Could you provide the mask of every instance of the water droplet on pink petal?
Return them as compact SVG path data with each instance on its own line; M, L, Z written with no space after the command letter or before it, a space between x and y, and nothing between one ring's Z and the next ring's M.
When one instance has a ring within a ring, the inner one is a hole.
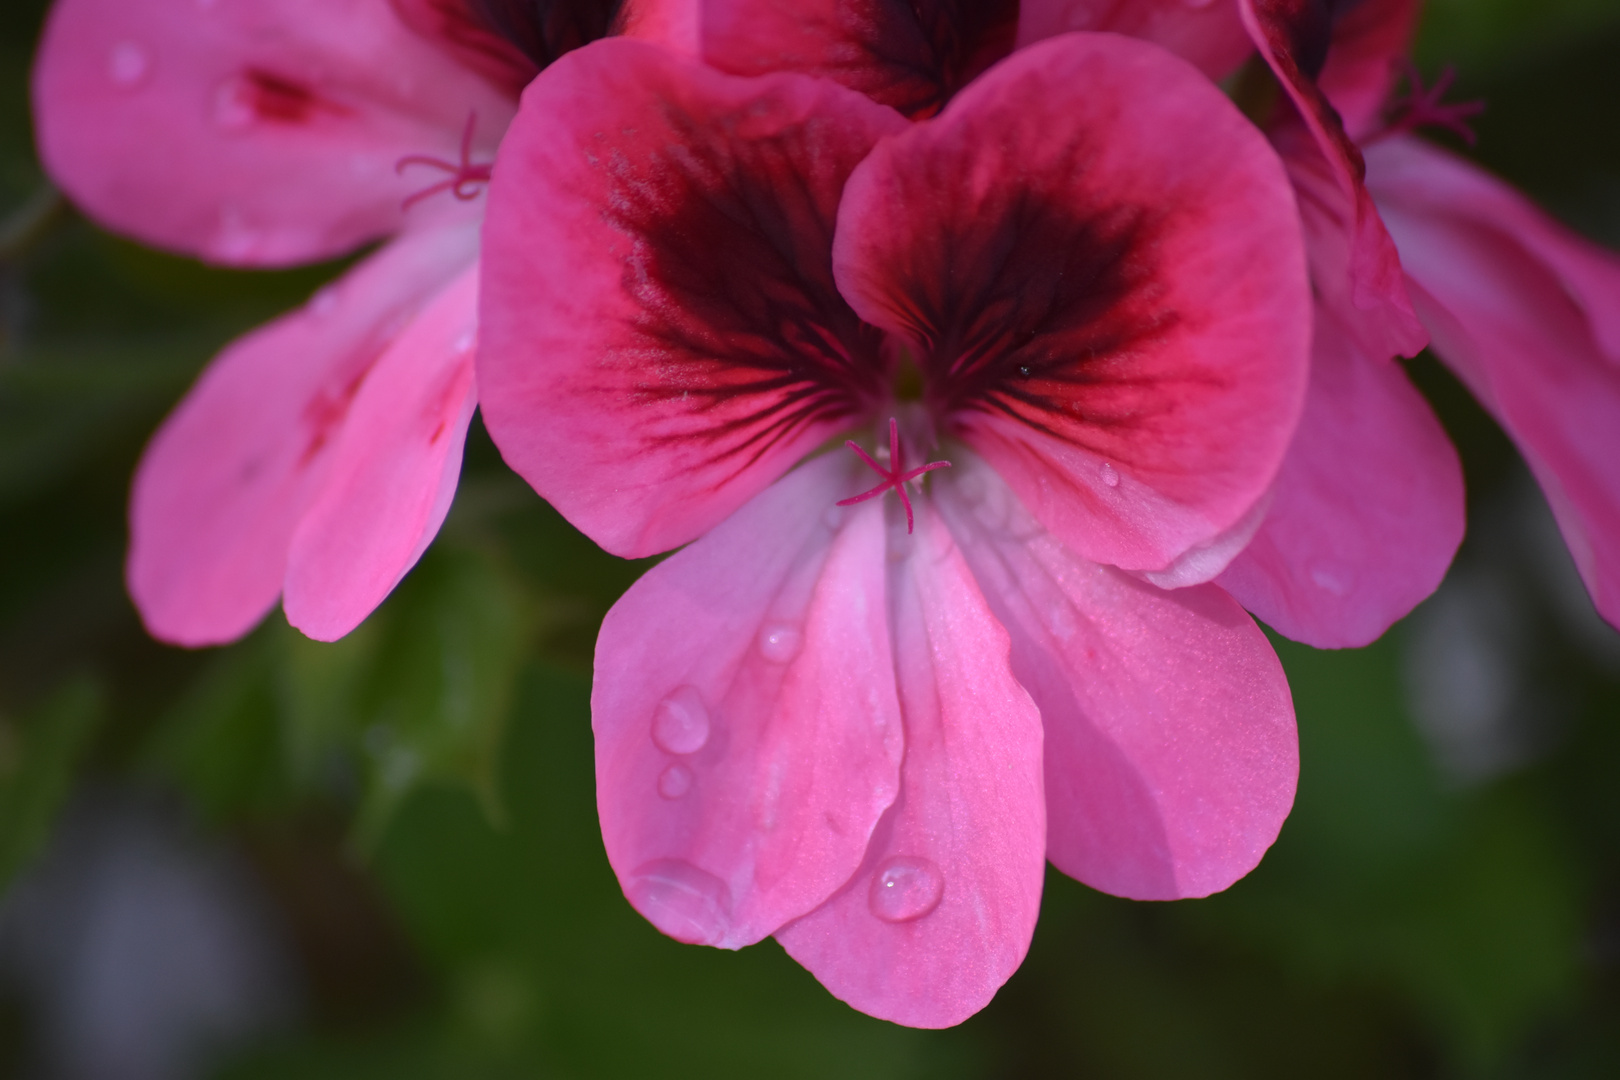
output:
M901 856L888 859L873 877L869 892L869 908L876 917L891 923L907 922L922 918L936 909L943 895L944 879L937 865L927 858L914 856Z
M690 686L682 686L662 700L656 708L652 719L651 736L655 744L667 753L681 755L695 753L707 743L710 733L710 720L708 711L696 689Z

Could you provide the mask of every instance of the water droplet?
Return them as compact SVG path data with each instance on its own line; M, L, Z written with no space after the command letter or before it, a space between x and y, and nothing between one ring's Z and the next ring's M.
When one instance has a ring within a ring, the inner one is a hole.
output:
M226 131L239 131L251 126L258 117L253 88L243 76L232 76L220 84L214 94L212 114L215 125Z
M841 526L844 516L844 509L836 505L827 508L823 515L823 521L826 527L830 529L837 529Z
M683 860L661 859L643 865L634 872L632 885L627 891L632 904L661 932L682 943L716 945L724 941L730 928L730 892L723 881Z
M328 285L321 288L312 295L308 305L310 313L319 317L324 317L332 313L336 308L338 299L336 287Z
M681 799L691 788L694 778L692 771L684 765L677 762L664 770L659 777L657 785L660 796L669 800Z
M1314 565L1309 570L1309 575L1313 583L1330 594L1339 597L1347 596L1354 586L1355 574L1351 567L1335 562L1326 562Z
M938 867L930 860L920 857L902 856L888 859L873 878L869 893L869 908L876 917L892 923L908 922L924 917L936 909L943 895L944 881Z
M476 336L475 332L471 330L467 330L457 337L452 346L453 352L458 354L466 352L472 349L476 340Z
M758 645L761 655L770 662L781 664L788 663L796 657L802 645L802 636L796 628L785 624L771 624L764 627L759 634Z
M1117 488L1120 482L1120 477L1116 469L1110 463L1104 462L1101 467L1101 476L1105 485L1111 488Z
M663 699L656 708L652 722L652 739L659 748L670 754L689 754L697 752L707 743L710 733L710 720L708 712L698 691L690 686L682 686Z
M133 89L142 83L150 72L151 60L146 50L137 43L126 41L116 44L111 50L108 57L108 76L114 85L126 90Z
M219 227L210 246L211 254L225 262L242 262L254 254L262 240L262 234L248 223L241 213L233 207L227 206L221 210Z

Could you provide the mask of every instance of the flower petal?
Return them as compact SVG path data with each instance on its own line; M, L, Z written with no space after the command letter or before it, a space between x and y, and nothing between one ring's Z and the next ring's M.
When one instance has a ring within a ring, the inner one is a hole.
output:
M608 854L629 899L654 925L677 940L736 948L756 941L821 903L856 871L878 819L896 796L903 742L886 621L882 513L876 502L845 513L833 505L850 481L850 464L828 455L796 470L762 493L713 531L646 574L608 614L598 641L593 706L600 816Z
M1337 17L1333 25L1329 51L1315 83L1343 121L1343 127L1352 139L1359 141L1374 133L1382 122L1382 114L1398 74L1398 62L1407 56L1416 30L1421 5L1419 0L1359 0Z
M897 335L915 351L934 411L994 464L1047 526L1087 559L1152 571L1236 525L1268 488L1297 420L1306 380L1310 308L1298 220L1288 183L1268 145L1205 77L1155 47L1109 34L1071 34L1024 49L977 80L937 118L881 143L851 176L839 214L833 261L839 287L862 318Z
M832 79L913 117L934 115L961 86L1011 51L1020 10L1016 0L706 0L701 18L704 59L721 69L737 75L761 75L784 70Z
M1017 40L1018 48L1067 32L1084 31L1117 33L1151 42L1178 55L1214 79L1221 80L1241 64L1254 48L1232 3L1190 3L1186 0L1021 0Z
M322 488L291 539L283 605L289 622L312 638L331 642L349 633L381 603L431 542L447 514L458 480L466 434L476 403L473 367L477 302L477 269L469 267L422 312L371 369L354 400L333 447Z
M911 549L890 573L895 659L905 730L905 749L900 798L879 826L860 871L826 905L775 934L784 947L836 996L864 1012L910 1026L938 1028L957 1024L983 1007L1023 960L1033 932L1043 883L1045 842L1039 713L1009 669L1007 634L994 618L945 526L927 500L921 500ZM896 533L890 547L904 552L905 533Z
M322 485L334 444L352 402L379 356L425 304L476 257L476 232L461 228L426 231L396 240L320 293L305 307L238 340L218 356L149 443L137 471L131 497L131 543L127 569L129 589L151 634L163 640L194 646L228 642L250 629L269 609L282 588L292 534Z
M1282 84L1295 110L1272 123L1270 132L1296 186L1308 242L1313 280L1318 292L1341 312L1368 355L1415 356L1427 339L1404 290L1399 256L1362 181L1365 169L1360 151L1347 135L1341 119L1314 80L1327 58L1333 28L1326 7L1311 0L1239 0L1239 10L1254 42Z
M1373 149L1374 187L1413 283L1413 293L1440 355L1514 439L1543 488L1599 613L1620 627L1620 365L1611 349L1615 308L1620 305L1620 259L1574 237L1500 182L1414 140L1391 140Z
M396 169L408 154L455 160L468 117L478 118L472 156L487 160L513 110L509 99L435 43L406 29L386 0L277 0L254 3L185 4L167 0L60 0L51 12L33 79L40 152L50 175L97 221L149 243L233 265L279 265L333 256L413 222L471 213L448 192L403 211L404 199L445 177L430 167Z
M643 43L611 38L566 56L533 83L501 153L486 232L479 378L488 428L510 464L577 526L616 555L644 556L692 540L742 505L876 396L883 373L878 332L861 324L835 289L830 266L831 229L845 177L881 134L904 125L900 116L832 83L789 74L749 80L720 74Z
M1283 635L1319 648L1360 647L1376 639L1439 586L1462 539L1465 525L1464 477L1455 451L1430 407L1399 366L1357 353L1353 339L1327 310L1319 309L1310 389L1304 415L1278 477L1274 498L1258 534L1217 580L1247 608Z
M1059 869L1100 890L1140 900L1202 896L1226 888L1253 868L1274 840L1292 805L1298 772L1297 736L1287 680L1265 635L1225 592L1211 584L1166 592L1113 569L1081 560L1037 524L992 470L971 458L935 484L939 505L995 615L1010 635L1013 672L1038 705L1044 727L1048 856Z

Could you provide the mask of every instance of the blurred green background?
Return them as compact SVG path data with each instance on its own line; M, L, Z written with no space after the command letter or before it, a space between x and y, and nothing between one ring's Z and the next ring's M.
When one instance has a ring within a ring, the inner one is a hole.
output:
M439 541L372 621L334 647L306 642L276 614L238 646L188 653L146 639L122 590L126 482L143 441L212 353L232 336L301 301L341 266L277 273L225 272L144 250L96 230L50 194L32 153L27 70L44 3L6 0L0 24L0 871L13 886L0 909L0 1076L443 1077L1582 1077L1620 1074L1620 635L1595 620L1512 446L1431 358L1410 365L1462 450L1470 486L1470 538L1443 591L1373 648L1330 654L1278 642L1296 696L1304 767L1296 810L1261 868L1225 894L1203 901L1141 905L1104 896L1052 873L1029 960L986 1011L951 1032L914 1032L856 1014L829 996L771 941L736 954L679 945L660 937L625 904L605 860L595 820L587 695L595 623L641 568L601 554L508 473L476 423L457 501ZM1456 61L1461 95L1487 98L1476 155L1577 228L1620 248L1620 4L1613 0L1434 0L1418 54L1425 72Z

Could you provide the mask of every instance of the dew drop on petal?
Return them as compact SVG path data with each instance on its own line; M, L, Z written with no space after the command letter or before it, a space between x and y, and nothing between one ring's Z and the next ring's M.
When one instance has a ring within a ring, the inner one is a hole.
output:
M452 351L457 354L465 353L473 348L476 338L475 332L468 330L459 335L452 345Z
M823 522L827 528L837 530L842 523L844 515L843 508L834 505L827 508L823 515Z
M1352 568L1343 564L1329 561L1316 564L1310 567L1308 571L1309 577L1315 585L1334 596L1343 597L1350 593L1355 583L1355 574Z
M227 206L221 210L219 227L210 243L210 253L227 262L244 262L261 244L262 234L248 223L241 213L233 207Z
M682 686L663 699L656 707L652 721L651 734L654 744L669 754L689 754L697 752L707 743L710 733L710 720L708 711L696 689L690 686Z
M723 881L683 860L661 859L645 864L636 870L627 893L633 905L662 933L682 943L716 945L724 940L730 928L730 892Z
M788 663L796 657L802 645L802 636L796 628L786 624L768 624L759 632L758 647L761 654L767 661L780 664Z
M151 59L146 49L134 42L124 41L115 45L109 52L107 72L112 83L122 89L131 90L143 83L151 70Z
M314 293L308 303L308 309L311 314L321 318L331 314L335 310L338 301L337 290L334 286L329 285L321 288Z
M943 896L944 877L935 863L923 857L901 856L888 859L873 877L869 892L869 908L876 917L891 923L909 922L923 917L935 910Z
M677 762L671 765L660 774L657 784L658 792L661 797L668 800L676 800L685 796L690 789L694 779L692 771L684 765Z
M1110 463L1104 462L1101 467L1101 476L1105 485L1111 488L1119 487L1120 479L1118 472Z

